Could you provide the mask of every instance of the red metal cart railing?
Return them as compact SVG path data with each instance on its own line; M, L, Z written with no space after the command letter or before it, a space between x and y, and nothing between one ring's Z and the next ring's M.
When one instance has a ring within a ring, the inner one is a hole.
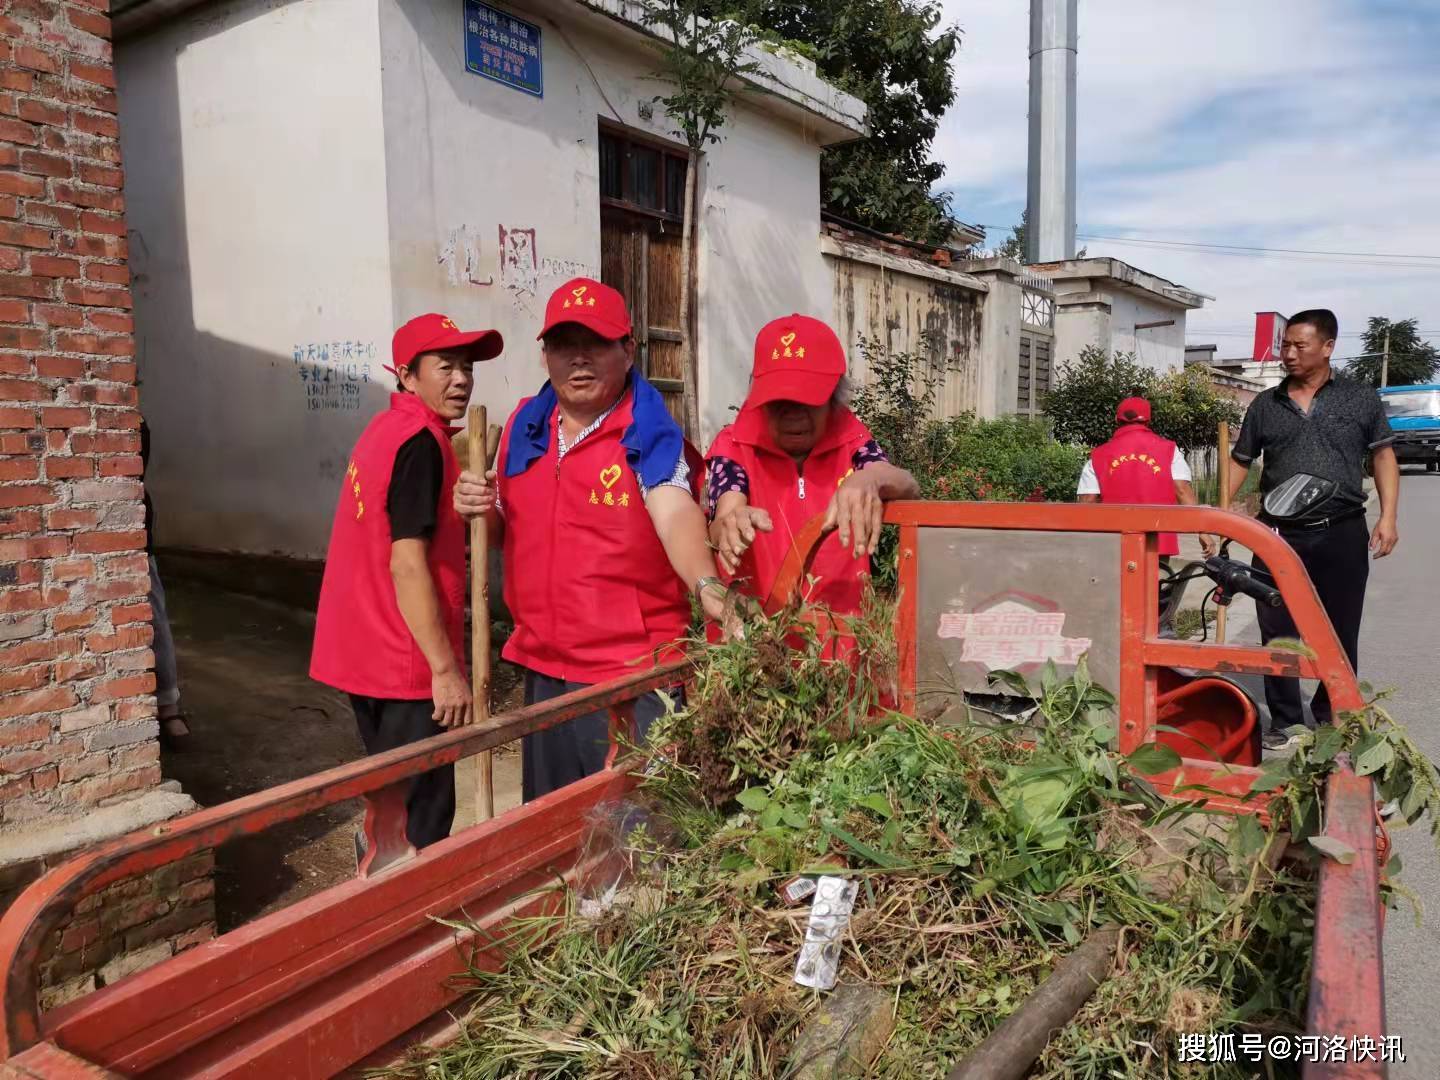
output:
M416 856L406 846L399 783L414 775L602 707L621 725L636 696L683 680L686 664L676 662L307 778L103 844L36 881L0 920L0 960L6 966L0 1076L33 1077L328 1077L410 1038L460 998L454 977L467 967L500 964L500 951L483 936L519 914L552 910L564 896L546 885L583 876L582 835L588 810L636 785L629 763L620 760L590 778L451 837ZM923 530L1023 530L1117 535L1120 564L1120 749L1145 743L1155 723L1157 667L1175 665L1202 670L1307 676L1323 680L1338 711L1364 706L1355 678L1297 557L1277 536L1247 518L1205 509L992 504L903 503L889 506L886 520L900 526L901 600L896 620L902 702L914 708L919 647L918 560ZM366 798L369 848L361 875L42 1016L38 1008L34 974L45 943L80 899L107 885L353 797ZM1358 851L1353 864L1321 863L1308 1028L1313 1034L1380 1039L1385 1026L1372 785L1342 766L1327 792L1327 830ZM1205 531L1232 538L1264 557L1312 654L1162 640L1157 636L1156 533ZM1162 785L1205 784L1235 811L1257 771L1188 759ZM1307 1076L1384 1077L1381 1062L1307 1065ZM786 577L793 590L819 534L815 522L802 535ZM457 932L434 917L474 921L482 933Z

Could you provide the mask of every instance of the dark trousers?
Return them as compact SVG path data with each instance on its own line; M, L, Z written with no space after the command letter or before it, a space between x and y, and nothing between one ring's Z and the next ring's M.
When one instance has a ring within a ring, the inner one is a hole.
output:
M527 802L598 772L603 768L609 745L609 710L600 710L524 737L522 767L522 798ZM527 705L552 699L566 693L587 688L590 684L557 679L526 669L524 681L524 700ZM664 713L665 708L659 694L652 692L635 701L635 721L639 740L643 741L652 722ZM680 701L677 690L670 692L671 698Z
M432 719L434 708L433 701L393 700L350 695L359 733L367 753L373 755L434 736L445 730ZM419 850L450 835L456 805L453 765L445 765L410 779L407 800L407 839Z
M1280 535L1296 551L1305 567L1353 668L1358 669L1358 644L1366 585L1370 566L1368 547L1369 535L1364 515L1357 515L1321 530L1282 530ZM1271 717L1271 731L1305 723L1299 679L1267 676L1265 680L1266 697ZM1257 605L1258 621L1263 642L1298 635L1287 609ZM1331 709L1327 691L1322 684L1310 702L1315 724L1331 722ZM1265 573L1263 580L1271 580L1261 560L1254 558L1251 565Z

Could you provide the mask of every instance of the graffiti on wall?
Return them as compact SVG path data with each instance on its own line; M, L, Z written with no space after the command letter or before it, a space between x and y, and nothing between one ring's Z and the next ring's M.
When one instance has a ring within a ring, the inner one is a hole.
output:
M535 295L539 282L539 265L536 232L535 228L519 228L500 225L498 229L500 250L500 273L502 284L516 302Z
M447 238L440 248L438 262L445 267L449 283L453 286L468 284L487 286L493 285L493 275L483 275L481 264L482 249L479 231L468 225L462 225L450 230Z
M304 391L307 412L358 411L361 407L362 387L372 382L372 366L378 354L374 342L344 340L295 344L292 348L293 364Z

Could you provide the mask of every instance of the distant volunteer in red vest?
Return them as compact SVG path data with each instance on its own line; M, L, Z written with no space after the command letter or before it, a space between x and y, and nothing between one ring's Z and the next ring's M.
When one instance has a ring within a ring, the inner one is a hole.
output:
M452 492L460 471L451 447L452 423L464 415L473 385L472 364L498 356L504 344L495 330L463 332L446 316L428 313L405 323L393 337L392 358L399 391L391 395L390 408L370 421L348 460L333 524L318 609L310 674L315 679L349 694L365 749L369 755L386 751L471 722L471 701L463 654L463 609L466 551L465 527L452 505ZM449 836L455 808L453 766L443 766L412 780L407 800L407 836L418 849Z
M1192 475L1184 456L1173 442L1158 435L1150 429L1151 405L1144 397L1125 398L1117 407L1116 418L1119 425L1111 440L1094 449L1084 465L1077 487L1078 502L1123 503L1127 504L1194 505L1198 503L1191 483ZM1160 534L1158 551L1163 558L1180 553L1176 534ZM1206 555L1213 553L1214 541L1202 533L1199 540Z
M806 598L843 615L859 611L869 569L869 558L879 543L885 501L917 497L920 489L910 473L891 464L867 428L842 401L846 362L843 345L830 327L815 318L793 314L768 323L757 335L749 394L736 420L718 434L708 453L707 496L711 540L721 569L743 590L763 601L769 594L795 536L808 520L823 511L836 531L820 547L810 573L817 581Z
M635 345L625 301L615 289L584 277L564 283L549 299L539 338L548 380L535 396L521 402L507 422L495 470L483 476L464 472L456 492L455 507L463 516L486 514L492 534L503 536L504 594L515 625L501 655L525 669L525 702L530 704L640 670L671 655L689 625L691 595L697 595L710 618L723 617L725 588L716 576L706 540L704 518L693 487L701 462L687 460L685 440L658 392L633 367ZM608 745L608 716L600 711L524 738L523 795L527 802L602 769ZM652 693L636 702L636 721L641 737L664 707Z

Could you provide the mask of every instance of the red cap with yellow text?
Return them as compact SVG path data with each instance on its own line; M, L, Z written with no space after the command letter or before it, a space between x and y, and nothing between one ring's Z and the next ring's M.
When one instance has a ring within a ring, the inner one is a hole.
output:
M829 400L847 369L844 347L835 332L821 320L798 314L792 314L772 321L761 329L756 340L751 385L745 408L757 407L771 402L785 400L817 407Z
M392 365L385 365L385 370L398 375L398 369L408 367L416 357L425 353L467 349L473 362L489 360L499 355L503 349L503 337L495 330L461 331L450 317L435 313L428 313L411 319L395 332L392 342Z
M1151 406L1147 399L1136 396L1123 399L1116 408L1116 420L1122 423L1132 423L1136 422L1148 424L1151 419Z
M585 327L607 340L613 341L621 339L632 333L632 325L624 298L617 290L592 279L582 277L570 280L556 289L547 302L543 326L536 340L541 339L557 326L566 323L576 323Z

